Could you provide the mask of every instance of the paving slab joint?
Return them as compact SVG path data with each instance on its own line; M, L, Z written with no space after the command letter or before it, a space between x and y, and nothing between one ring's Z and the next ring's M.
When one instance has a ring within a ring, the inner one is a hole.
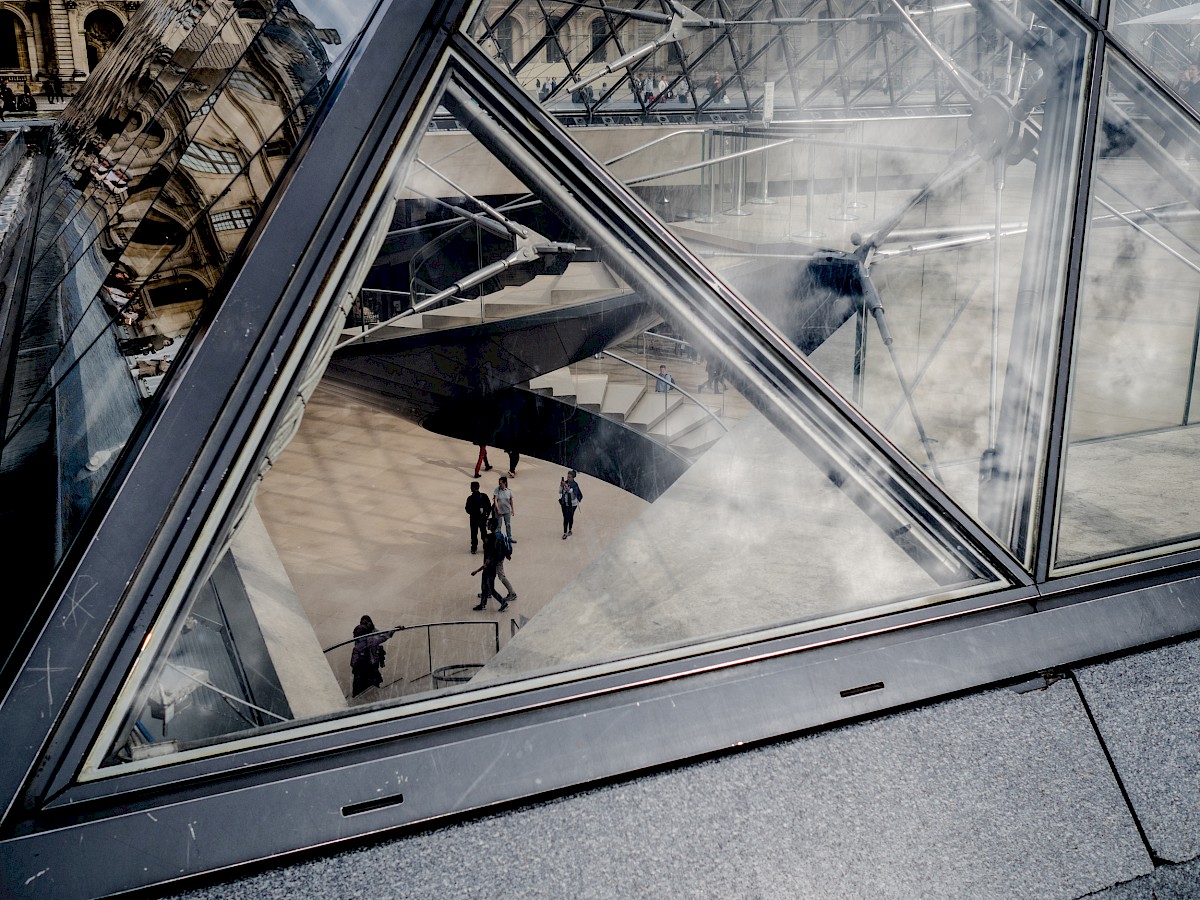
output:
M1172 864L1172 861L1159 855L1149 841L1148 836L1126 788L1120 772L1111 753L1074 670L1069 670L1060 677L1069 678L1073 685L1081 705L1106 760L1113 778L1118 788L1149 858L1156 869L1161 866Z

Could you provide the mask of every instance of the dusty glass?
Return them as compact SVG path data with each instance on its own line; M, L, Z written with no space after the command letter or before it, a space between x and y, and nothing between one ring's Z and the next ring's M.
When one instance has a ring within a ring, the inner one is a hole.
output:
M1195 161L1200 154L1198 125L1114 55L1109 61L1094 167L1071 385L1071 395L1056 544L1056 565L1062 568L1140 555L1173 543L1194 542L1200 533L1195 486L1197 356L1200 316L1200 179Z
M525 91L556 117L699 256L802 350L833 384L1029 566L1047 430L1046 403L1064 289L1090 34L1054 3L866 4L820 8L801 3L674 4L670 13L636 4L484 3L468 32Z
M397 180L380 186L374 225L353 252L351 281L330 293L344 302L329 332L306 351L303 398L268 452L271 464L212 575L162 614L92 758L93 777L285 736L300 722L335 728L349 712L409 711L612 670L923 605L995 588L1000 577L849 428L836 448L815 427L790 435L762 394L736 389L751 362L733 354L701 361L683 337L686 322L668 320L663 276L630 235L599 230L571 192L520 153L505 125L513 111L495 114L454 81L428 105L426 125L403 147Z

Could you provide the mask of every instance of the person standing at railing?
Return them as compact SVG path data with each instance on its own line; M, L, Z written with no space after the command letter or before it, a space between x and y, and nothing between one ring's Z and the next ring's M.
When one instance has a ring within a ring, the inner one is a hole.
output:
M386 651L382 645L401 628L397 628L384 632L379 632L369 615L363 615L358 626L353 629L354 642L350 663L353 677L352 696L356 696L369 688L382 686L383 681L381 671L386 661Z
M671 391L675 385L675 379L668 373L665 365L660 365L658 375L656 376L655 393L666 393Z
M560 479L559 496L559 502L562 509L563 521L563 530L562 539L566 540L573 532L573 522L576 510L582 500L582 492L578 484L575 480L577 472L570 470L564 478Z
M471 537L471 554L477 553L479 541L487 538L487 523L491 510L491 503L488 497L480 492L480 484L477 480L470 483L470 493L466 501L464 508L469 517Z
M504 529L510 543L517 543L512 534L511 520L515 515L515 500L512 492L508 485L507 477L501 476L498 481L498 485L493 494L493 499L495 516L504 523Z

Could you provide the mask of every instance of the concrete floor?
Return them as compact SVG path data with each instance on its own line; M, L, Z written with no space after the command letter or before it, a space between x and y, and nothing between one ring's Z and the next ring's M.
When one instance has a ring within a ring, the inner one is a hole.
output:
M468 520L464 510L477 452L471 444L436 435L386 412L347 399L324 389L316 390L299 433L262 484L256 504L322 648L347 640L362 614L370 615L379 628L471 620L498 624L501 647L510 637L513 622L535 614L649 505L644 500L583 474L578 478L586 498L577 515L574 536L563 542L557 487L565 468L523 456L511 484L514 495L514 557L504 568L520 598L502 615L493 601L485 612L473 612L481 579L469 573L482 563L482 555L471 555ZM497 447L489 449L493 470L481 473L481 490L490 495L507 466L507 455Z

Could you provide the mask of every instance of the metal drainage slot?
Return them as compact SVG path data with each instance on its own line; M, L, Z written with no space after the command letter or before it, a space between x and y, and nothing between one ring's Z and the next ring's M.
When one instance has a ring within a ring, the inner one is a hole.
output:
M875 682L839 691L841 698L848 698L862 694L884 689L886 685L882 682Z
M403 794L397 794L362 802L346 805L341 808L342 816L347 817L373 811L395 805L403 804L404 800Z

